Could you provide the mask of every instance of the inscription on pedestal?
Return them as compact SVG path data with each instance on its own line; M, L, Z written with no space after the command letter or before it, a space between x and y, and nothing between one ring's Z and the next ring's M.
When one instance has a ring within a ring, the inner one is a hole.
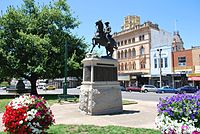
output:
M117 81L117 67L106 67L94 66L94 81Z
M84 67L85 69L85 73L84 77L85 81L91 81L91 66L86 66Z

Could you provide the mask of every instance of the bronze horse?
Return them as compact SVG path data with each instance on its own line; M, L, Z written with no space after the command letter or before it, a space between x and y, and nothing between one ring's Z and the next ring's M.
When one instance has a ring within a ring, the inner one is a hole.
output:
M104 46L106 49L106 53L108 57L112 57L114 50L114 48L117 49L116 43L114 39L111 36L110 41L110 43L106 37L106 33L104 31L104 26L101 20L100 20L96 22L96 26L97 30L94 37L92 39L92 43L93 47L90 52L92 53L93 50L96 45L98 45L100 49L100 46Z

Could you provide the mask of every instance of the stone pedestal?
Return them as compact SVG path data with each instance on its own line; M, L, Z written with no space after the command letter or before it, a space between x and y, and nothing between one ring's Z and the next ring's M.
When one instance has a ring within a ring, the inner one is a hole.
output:
M113 59L100 58L96 57L93 55L88 55L83 61L84 66L83 73L83 80L80 91L80 104L79 108L81 112L91 115L108 114L120 113L123 112L121 91L119 86L119 82L117 82L117 60Z

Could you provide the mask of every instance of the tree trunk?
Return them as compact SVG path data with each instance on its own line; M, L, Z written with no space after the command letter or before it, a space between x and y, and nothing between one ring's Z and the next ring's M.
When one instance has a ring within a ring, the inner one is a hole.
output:
M36 83L37 79L32 77L30 80L31 84L31 95L35 95L38 96L37 90L36 87Z

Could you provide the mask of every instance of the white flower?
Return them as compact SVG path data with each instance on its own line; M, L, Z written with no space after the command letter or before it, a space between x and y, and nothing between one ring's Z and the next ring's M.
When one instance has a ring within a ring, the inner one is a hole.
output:
M23 120L22 120L18 122L20 123L18 124L23 124Z

